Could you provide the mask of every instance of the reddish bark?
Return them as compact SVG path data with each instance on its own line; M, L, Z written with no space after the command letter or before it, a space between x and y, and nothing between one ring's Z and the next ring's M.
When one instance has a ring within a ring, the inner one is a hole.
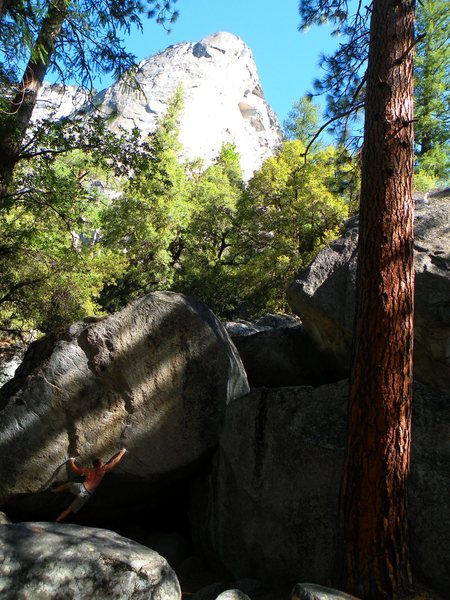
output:
M344 579L348 591L367 600L398 597L410 587L407 533L407 479L409 470L413 335L413 225L414 207L412 197L413 167L413 38L414 0L373 0L373 7L367 80L366 113L362 174L354 357L349 408L349 425L345 471L342 488L344 553Z

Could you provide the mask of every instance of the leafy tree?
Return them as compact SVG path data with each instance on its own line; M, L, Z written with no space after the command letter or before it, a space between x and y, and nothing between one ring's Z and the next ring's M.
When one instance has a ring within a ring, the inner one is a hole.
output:
M21 336L23 332L32 329L47 333L64 324L99 311L96 298L107 281L111 280L121 271L122 265L107 252L100 252L96 239L97 222L95 205L100 200L97 189L88 184L85 176L90 163L86 157L79 153L66 157L51 157L41 155L16 171L19 184L14 206L0 212L0 267L2 274L0 285L0 331L9 336Z
M126 256L127 268L122 277L111 287L105 289L102 295L102 303L107 310L116 310L137 296L155 289L167 289L171 286L174 275L174 266L178 262L182 244L182 235L189 219L187 174L178 157L180 146L178 139L179 121L183 103L182 91L179 87L174 97L169 103L167 111L149 140L152 150L152 158L144 159L134 167L130 181L123 194L114 199L101 215L103 238L103 245Z
M134 57L125 50L121 36L133 25L141 26L141 16L145 9L144 4L138 0L100 0L94 4L88 0L54 0L45 2L29 0L11 0L0 6L0 32L4 34L0 42L0 49L5 57L1 70L1 81L4 92L1 102L0 123L0 196L6 196L15 166L21 158L22 147L39 91L49 70L56 71L63 82L67 73L80 84L92 89L92 79L95 74L113 72L117 78L133 65ZM173 0L162 3L148 0L149 16L156 16L158 22L163 23L176 19L177 13L172 10ZM15 79L19 66L26 56L27 64L20 79ZM8 92L6 83L11 84Z
M258 316L268 310L286 310L284 298L286 285L302 265L306 264L330 239L338 235L339 227L348 212L347 195L337 192L336 152L332 147L315 154L305 166L304 154L305 146L300 140L284 143L275 157L268 159L244 188L238 157L233 146L226 145L213 165L204 170L192 173L190 179L190 220L183 234L183 251L172 288L200 297L222 318Z
M418 179L422 180L428 176L428 186L432 187L432 183L445 182L448 177L450 165L450 6L446 0L425 0L417 5L417 29L419 34L417 48L415 70L416 92L415 97L416 115L415 132L417 152L417 163Z
M39 125L23 152L23 159L16 169L8 194L12 201L0 211L0 234L3 242L0 252L2 278L0 282L0 330L21 336L24 330L32 329L47 332L61 325L101 310L97 299L105 284L120 275L125 264L123 256L101 247L99 240L99 212L110 196L118 194L131 169L153 158L150 146L140 140L137 132L118 136L107 129L104 120L94 116ZM79 147L77 152L69 149Z
M246 280L246 300L252 307L261 310L267 302L269 309L278 310L284 308L285 287L299 269L306 266L322 247L338 235L340 226L348 214L348 202L345 196L334 193L336 170L335 166L336 150L331 147L312 155L306 163L304 158L305 146L300 140L284 142L275 156L268 159L250 181L238 207L237 220L239 230L238 243L242 257L242 279Z
M284 130L284 134L287 139L292 140L296 139L302 141L306 144L314 135L318 128L320 112L320 107L311 100L310 96L304 96L294 103L293 107L289 113L287 119L283 122Z
M191 174L189 198L190 215L189 222L183 234L183 253L177 269L173 289L196 296L209 305L216 314L229 318L236 310L239 294L236 279L236 272L239 268L239 260L236 254L236 235L235 222L236 208L243 190L242 172L239 161L239 157L233 144L225 144L213 164L204 170Z
M300 7L306 25L331 19L347 37L335 56L327 59L328 79L321 83L336 96L334 110L347 118L364 99L365 120L360 207L360 224L357 281L355 351L351 380L346 461L342 490L343 520L343 580L346 590L366 599L397 598L410 587L407 538L406 487L409 465L412 376L413 304L413 225L414 205L412 199L413 162L413 92L414 0L373 0L369 11L363 12L359 3L356 15L350 16L346 0L302 0ZM361 72L368 54L367 73ZM370 18L370 35L367 27Z

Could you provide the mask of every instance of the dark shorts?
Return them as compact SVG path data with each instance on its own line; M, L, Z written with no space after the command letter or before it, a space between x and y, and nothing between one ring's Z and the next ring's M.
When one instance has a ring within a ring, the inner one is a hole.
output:
M88 501L91 496L91 493L87 491L83 484L84 483L71 482L69 488L70 492L76 496L75 500L71 504L69 508L73 512L78 512L84 504Z

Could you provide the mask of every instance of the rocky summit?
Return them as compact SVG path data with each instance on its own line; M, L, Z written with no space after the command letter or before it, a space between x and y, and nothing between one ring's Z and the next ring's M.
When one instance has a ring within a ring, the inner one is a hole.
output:
M93 101L95 106L105 117L113 130L138 128L144 135L154 130L159 120L165 113L168 104L180 84L183 90L184 104L180 127L181 158L191 160L201 157L206 165L215 159L224 143L234 143L240 155L244 178L249 179L252 175L273 152L281 140L281 133L276 115L266 102L251 50L240 38L230 33L220 32L209 36L195 43L185 42L176 44L140 63L133 78L128 77L97 94ZM34 115L34 119L48 116L50 109L59 117L79 108L80 94L70 87L64 94L60 87L47 85L42 90ZM72 98L76 100L75 105L70 102Z

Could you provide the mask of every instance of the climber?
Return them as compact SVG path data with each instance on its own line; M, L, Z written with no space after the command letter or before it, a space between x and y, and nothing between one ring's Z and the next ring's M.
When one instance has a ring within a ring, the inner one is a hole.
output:
M78 475L82 475L86 478L83 483L71 482L67 482L52 489L53 494L63 491L68 490L76 496L75 500L71 503L69 507L58 516L55 521L59 522L66 518L72 512L78 512L83 505L88 501L102 480L105 474L117 465L127 451L126 448L122 448L120 452L106 463L99 458L95 458L92 463L93 467L78 467L75 463L75 459L71 457L68 461L73 472Z

